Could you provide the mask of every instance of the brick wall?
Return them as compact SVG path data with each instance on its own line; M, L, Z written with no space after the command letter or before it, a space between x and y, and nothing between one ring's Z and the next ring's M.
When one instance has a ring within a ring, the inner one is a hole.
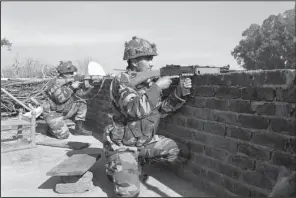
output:
M101 88L101 84L97 84L92 91L91 97L88 101L88 109L86 117L87 120L91 120L95 122L96 124L96 131L97 135L101 136L103 134L103 130L105 126L111 123L112 123L111 118L111 113L110 94L109 89L111 82L112 79L106 79L102 87Z
M197 76L193 80L195 91L194 96L176 113L162 120L158 132L175 140L182 150L182 155L190 160L183 164L168 166L181 177L191 181L198 187L217 195L262 196L267 196L274 185L281 165L292 170L296 169L296 151L295 137L296 99L295 70L272 70L268 71L259 71ZM97 122L98 133L102 133L102 129L111 121L107 114L110 112L109 91L110 80L104 86L102 91L89 103L90 107L88 117Z

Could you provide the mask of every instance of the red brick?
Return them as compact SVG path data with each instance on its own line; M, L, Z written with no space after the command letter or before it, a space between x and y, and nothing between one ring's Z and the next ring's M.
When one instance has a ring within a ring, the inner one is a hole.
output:
M174 114L170 116L167 116L165 119L166 123L171 124L173 124L181 126L187 126L187 117L180 115Z
M246 187L242 184L236 180L230 178L226 176L224 176L223 179L223 186L229 191L235 194L240 196L249 197L251 192L250 193L250 189Z
M195 154L194 160L194 164L200 166L208 168L208 169L219 170L219 162L216 160L212 158L205 156L201 154Z
M212 99L207 99L206 103L206 107L210 109L225 110L229 109L228 108L228 101L226 100L214 99L210 98Z
M193 107L189 106L185 104L185 105L180 108L176 113L184 116L194 116L196 109Z
M242 169L245 169L254 170L255 162L255 160L248 157L248 156L240 154L234 154L229 156L227 161L228 163L238 167Z
M190 180L194 185L195 186L200 189L206 192L212 196L214 195L219 196L234 196L234 194L226 190L225 189L225 188L220 185L215 184L215 183L210 181L204 177L192 174L189 173L184 171L184 175L185 173L188 178L191 178L191 180Z
M204 129L202 129L206 132L212 133L217 135L224 136L225 134L225 126L222 124L211 122L205 122L204 125Z
M201 142L205 144L209 142L211 140L212 136L213 135L202 132L198 131L193 131L193 139L199 142Z
M211 86L203 86L199 87L196 87L195 90L195 95L198 96L209 97L213 97L215 94L215 88Z
M243 144L242 142L238 144L238 152L245 154L253 158L255 158L261 160L269 160L270 158L271 153L271 149L265 148L261 146L255 145L244 143Z
M229 100L229 110L232 111L240 113L251 113L251 108L250 101L248 100Z
M273 101L275 97L275 90L273 88L267 87L247 87L242 89L242 99L246 100L269 101Z
M205 178L206 176L206 172L208 171L204 168L199 166L194 166L193 169L193 173L198 176L203 177Z
M273 180L276 181L278 176L279 170L279 166L272 165L267 163L268 162L262 162L258 161L256 165L256 169L255 170L260 173L265 177Z
M231 87L225 86L227 87L217 87L216 90L216 94L215 96L219 98L230 99L240 98L241 96L241 89L240 89L236 87Z
M228 155L228 152L224 150L219 149L214 147L205 146L205 155L206 155L219 160L222 161L224 161Z
M293 115L294 110L295 112L295 105L289 104L276 104L276 108L275 115L281 117L292 117Z
M296 136L296 123L295 119L288 119L276 118L272 118L271 121L271 127L272 131L277 132L294 136Z
M202 131L203 129L204 122L200 120L196 119L192 117L188 117L187 120L187 127L190 128L197 130L198 130Z
M294 153L295 155L296 151L296 136L294 136L290 138L288 144L287 143L287 147L286 151L292 153Z
M198 143L200 142L191 141L187 144L189 145L189 149L191 152L198 153L204 153L204 144Z
M260 102L252 102L251 107L253 111L254 112L255 112L259 115L275 115L276 109L276 107L274 103Z
M206 98L202 97L194 96L196 97L190 98L187 100L187 104L191 106L196 107L202 108L206 106Z
M228 75L225 75L224 77L225 85L230 86L248 86L252 84L252 80L251 75L253 74L249 74L247 73L244 72L240 73L232 73Z
M272 155L272 163L276 165L288 167L286 168L292 168L290 169L296 170L296 165L295 167L296 161L296 156L295 154L293 155L289 153L286 153L278 151L274 151Z
M256 73L256 75L252 75L252 86L262 86L265 82L265 74L267 73L263 72L259 72L261 73Z
M192 137L192 131L189 129L182 127L170 124L167 124L166 131L168 131L168 132L179 136L185 138L191 139Z
M206 175L207 179L212 182L218 185L222 185L222 178L223 178L222 174L215 172L216 171L207 170Z
M257 186L262 188L264 189L271 190L273 186L273 182L269 179L264 177L264 175L258 172L252 171L247 171L242 173L242 180L251 185Z
M258 188L252 188L251 191L251 197L268 197L268 196L270 192L269 190L265 190L261 188L257 187Z
M267 129L269 124L269 120L267 118L259 116L253 115L239 115L238 118L237 123L241 126L245 128L262 129Z
M231 124L235 125L237 122L237 114L229 112L219 111L215 111L214 116L215 121L219 122L228 123L226 124Z
M237 127L227 126L226 129L226 135L230 137L237 138L243 140L250 140L251 138L251 134L252 136L251 130L247 129L245 129Z
M204 75L202 76L203 78L202 84L205 85L224 85L225 83L223 78L225 77L222 75Z
M288 89L284 88L277 88L276 91L276 100L278 101L282 101L287 102L296 103L296 87L294 84L294 86Z
M193 108L191 107L194 112L193 116L194 115L197 118L208 120L210 120L214 121L214 114L213 110L205 108Z
M194 139L208 146L212 146L220 149L225 150L232 153L235 153L237 149L237 142L231 139L219 136L213 135L206 133L195 131L194 134Z
M289 141L289 138L286 137L272 132L257 132L259 133L254 133L251 142L252 142L256 144L266 146L275 149L285 150L287 145Z
M284 71L274 70L269 70L271 71L266 71L266 79L265 83L267 84L278 85L282 85L286 84L286 76Z
M217 147L217 148L225 150L231 153L232 153L236 152L237 148L237 142L231 139L219 136L213 136L213 137L210 142L209 140L207 143L209 145Z

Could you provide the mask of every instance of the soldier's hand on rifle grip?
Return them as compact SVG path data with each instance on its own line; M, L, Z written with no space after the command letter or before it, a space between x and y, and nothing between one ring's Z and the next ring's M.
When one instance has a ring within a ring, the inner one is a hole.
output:
M77 81L75 81L70 85L75 89L77 89L79 86L81 82Z
M93 87L90 83L89 80L85 80L84 82L84 86L86 89L90 88L94 88Z
M181 79L181 77L178 85L176 89L176 93L178 97L180 97L185 96L190 94L190 90L192 87L192 82L190 78Z

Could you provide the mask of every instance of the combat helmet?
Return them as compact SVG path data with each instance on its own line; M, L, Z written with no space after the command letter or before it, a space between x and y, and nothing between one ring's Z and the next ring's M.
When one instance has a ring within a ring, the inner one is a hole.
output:
M124 53L123 60L127 60L143 56L157 56L157 49L155 44L148 41L144 39L134 36L129 42L125 42L125 48Z
M59 73L60 74L70 73L77 72L77 67L74 65L73 64L71 61L63 62L65 61L60 61L60 63L57 67L57 70Z

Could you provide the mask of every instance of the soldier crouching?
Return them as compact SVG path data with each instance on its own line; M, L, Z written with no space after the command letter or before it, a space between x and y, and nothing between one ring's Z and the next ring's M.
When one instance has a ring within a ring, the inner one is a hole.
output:
M110 88L110 95L112 103L113 115L113 124L106 127L104 133L104 140L103 142L105 155L107 160L106 165L106 172L108 177L113 183L115 192L118 197L135 197L139 195L140 189L140 178L144 176L141 170L143 165L158 161L163 162L174 162L178 160L179 149L176 143L172 140L163 136L155 135L160 119L172 113L183 106L186 101L182 96L180 84L165 100L160 99L162 90L168 88L172 81L167 77L163 77L140 88L135 88L128 82L137 75L137 72L143 72L151 70L153 56L157 56L156 46L141 38L133 37L134 38L125 45L124 59L128 61L128 70L117 75L112 81ZM191 79L187 78L184 82L183 86L187 88L191 88Z
M73 132L74 135L92 135L92 131L88 131L83 128L83 124L85 120L87 111L87 107L86 100L82 98L84 96L88 94L91 88L86 89L88 90L83 89L80 85L79 79L75 79L74 82L69 81L66 79L73 78L74 80L74 75L77 70L76 66L73 65L71 61L65 62L61 61L59 66L57 68L59 75L56 79L49 81L45 93L47 97L47 100L44 105L44 113L45 120L49 127L49 133L58 139L67 139L69 136L69 130L65 122L66 119L74 119L76 124L75 129Z

